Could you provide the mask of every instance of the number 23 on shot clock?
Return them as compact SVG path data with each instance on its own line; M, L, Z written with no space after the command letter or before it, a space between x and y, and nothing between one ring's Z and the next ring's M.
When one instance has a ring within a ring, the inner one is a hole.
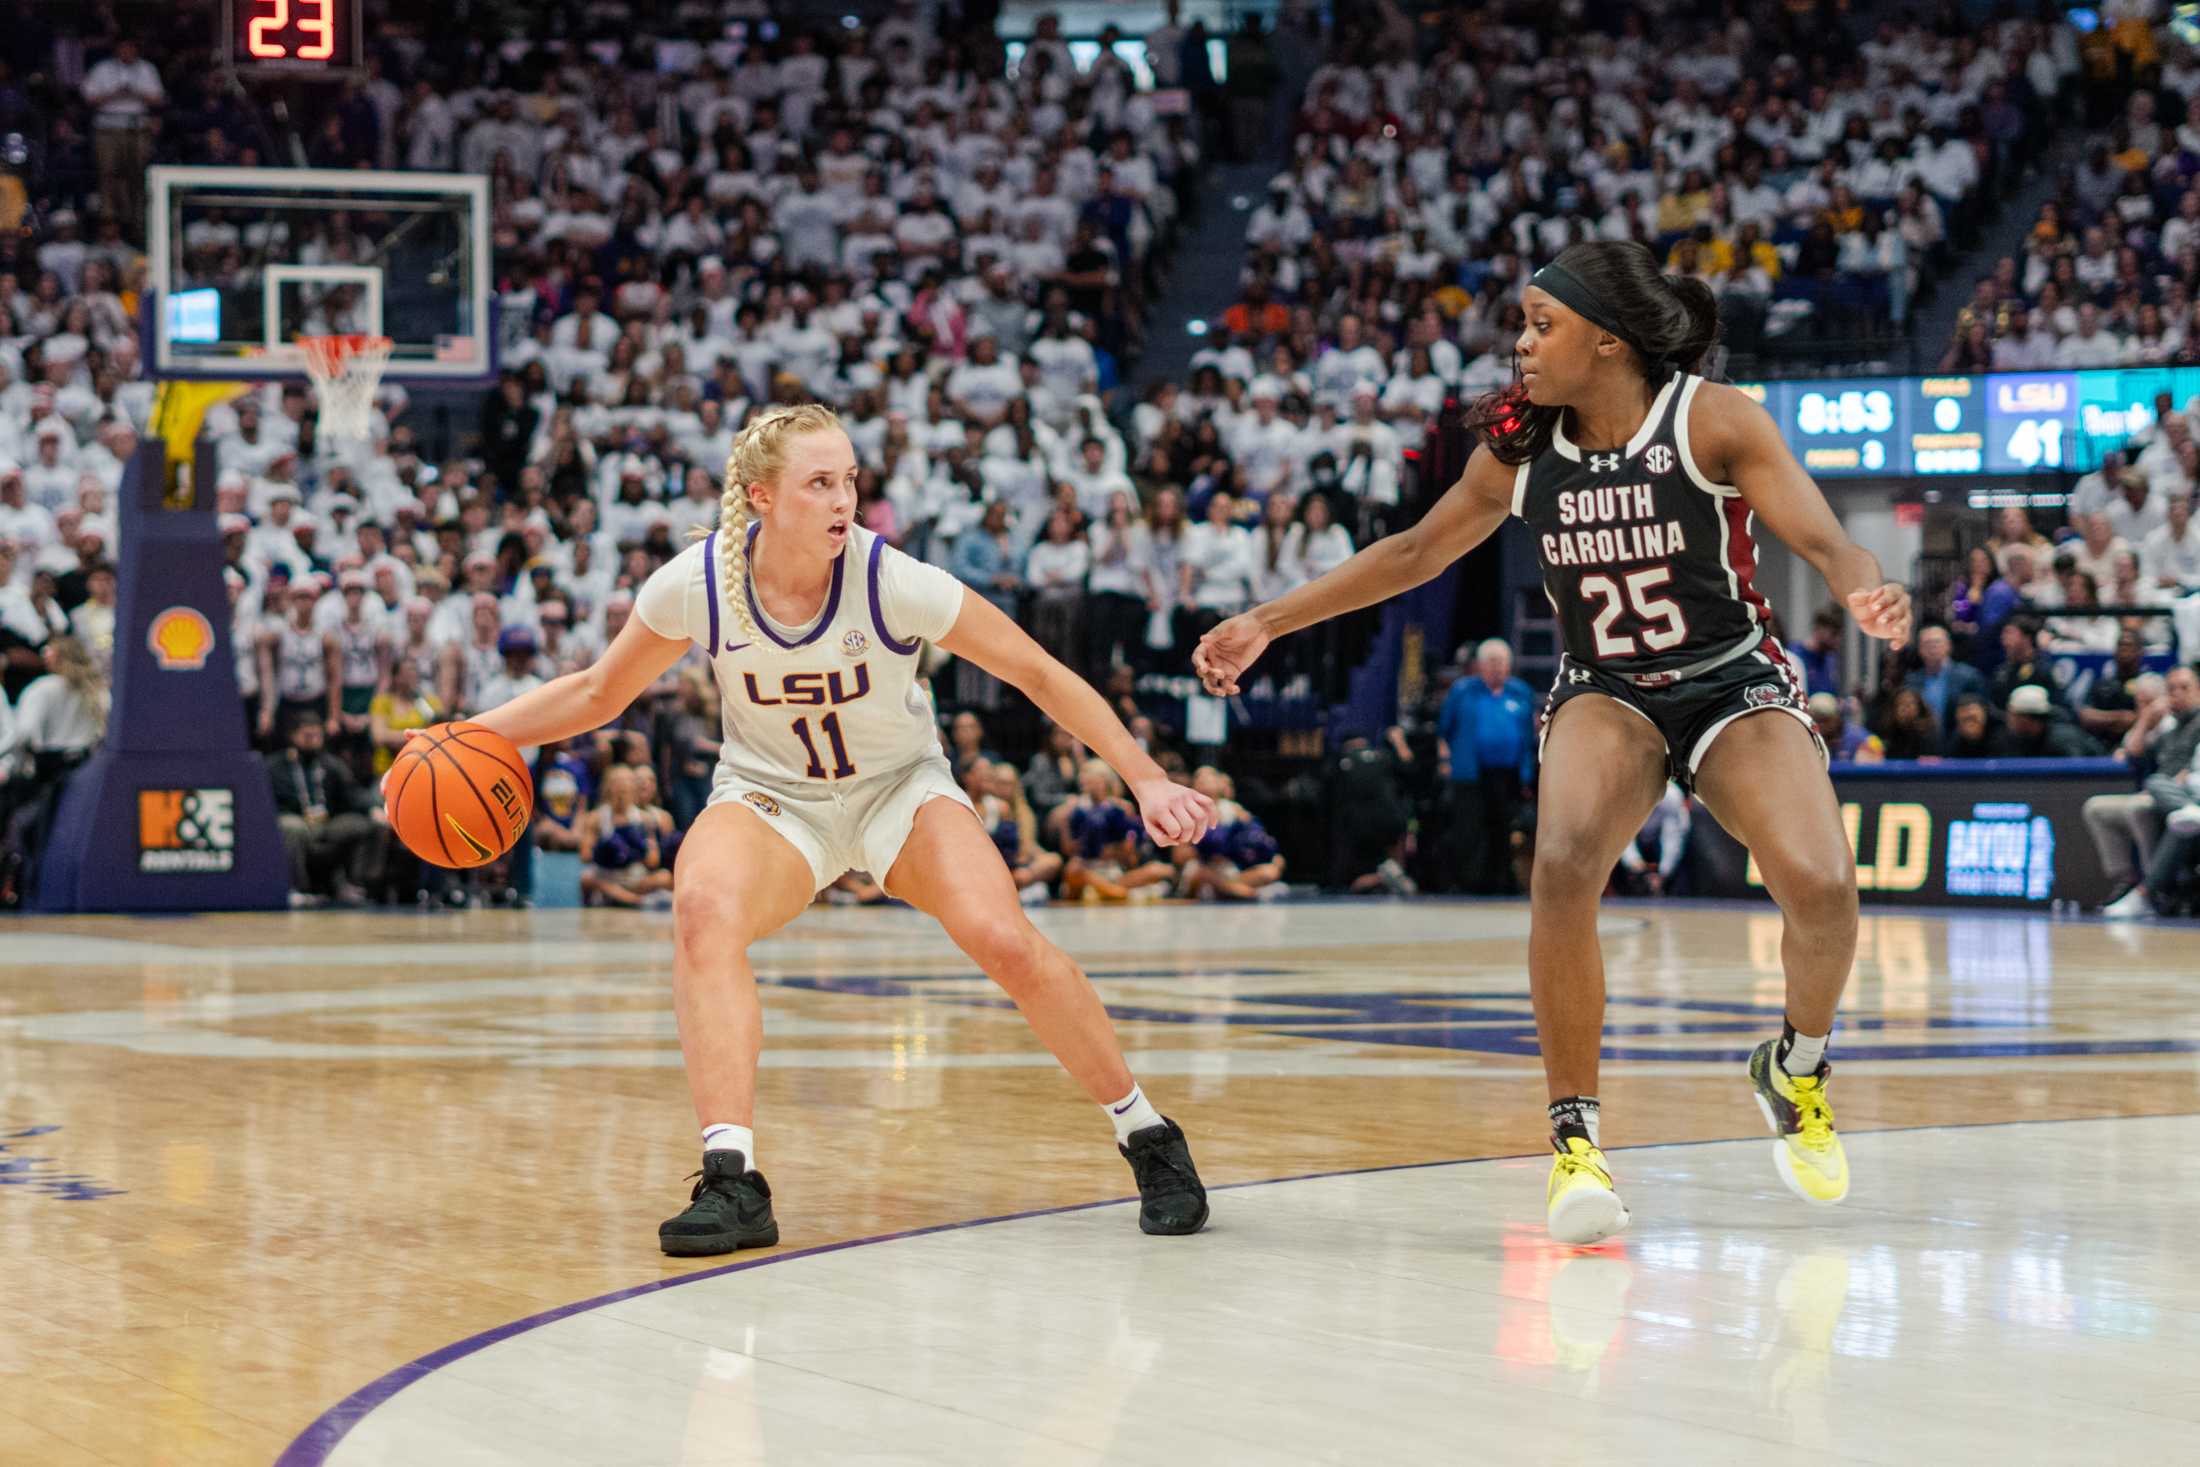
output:
M238 72L283 75L302 80L345 78L359 71L363 60L361 0L224 0L224 56L226 64Z

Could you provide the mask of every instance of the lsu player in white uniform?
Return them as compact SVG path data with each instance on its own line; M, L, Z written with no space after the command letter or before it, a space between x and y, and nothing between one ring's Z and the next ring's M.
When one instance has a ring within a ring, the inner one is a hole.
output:
M684 841L676 867L674 999L689 1085L705 1143L703 1169L688 1208L659 1228L665 1253L699 1257L778 1242L769 1189L756 1167L753 1112L763 1017L747 948L789 922L846 869L867 869L893 895L937 918L957 945L1005 990L1074 1080L1107 1111L1141 1190L1140 1226L1148 1233L1196 1233L1209 1212L1182 1130L1157 1112L1131 1076L1109 1018L1082 971L1030 923L1007 869L940 751L932 699L916 680L920 644L931 640L1018 688L1122 775L1157 843L1196 843L1216 818L1208 798L1165 778L1093 688L1042 650L1015 622L945 572L904 555L856 524L855 452L831 410L815 404L765 410L739 434L727 466L719 528L660 568L641 589L632 618L598 661L482 714L475 720L526 748L580 735L611 720L695 644L706 649L721 693L725 738L711 798Z

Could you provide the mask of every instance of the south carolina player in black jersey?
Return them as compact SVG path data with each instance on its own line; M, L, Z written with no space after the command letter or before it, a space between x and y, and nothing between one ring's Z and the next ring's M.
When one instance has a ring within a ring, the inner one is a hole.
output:
M1480 441L1461 478L1417 526L1371 545L1329 575L1221 624L1203 638L1193 660L1211 693L1228 694L1272 639L1430 580L1516 514L1531 528L1566 648L1545 715L1528 961L1556 1150L1547 1196L1549 1231L1562 1243L1595 1243L1628 1222L1600 1149L1597 1083L1605 993L1594 910L1617 859L1675 776L1753 853L1785 918L1786 1024L1750 1056L1751 1085L1772 1126L1780 1178L1807 1202L1838 1203L1848 1192L1847 1166L1826 1099L1825 1046L1854 954L1858 921L1854 863L1816 734L1751 581L1753 516L1814 565L1866 632L1899 646L1910 632L1909 598L1843 530L1763 409L1738 390L1692 375L1717 338L1716 303L1700 281L1661 275L1652 254L1631 242L1572 245L1527 283L1515 386L1477 402L1469 420Z

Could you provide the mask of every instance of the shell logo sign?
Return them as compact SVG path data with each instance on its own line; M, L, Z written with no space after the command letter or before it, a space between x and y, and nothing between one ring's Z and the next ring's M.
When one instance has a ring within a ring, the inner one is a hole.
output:
M214 629L206 617L196 609L186 606L173 606L153 616L148 632L148 645L162 670L199 670L216 647Z

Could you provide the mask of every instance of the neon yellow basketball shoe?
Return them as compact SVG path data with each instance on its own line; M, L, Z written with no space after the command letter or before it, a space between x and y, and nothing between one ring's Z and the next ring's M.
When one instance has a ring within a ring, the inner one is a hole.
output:
M1611 1175L1600 1150L1579 1135L1553 1141L1556 1154L1549 1179L1547 1195L1547 1226L1553 1241L1576 1246L1592 1245L1624 1229L1631 1217L1615 1190Z
M1799 1198L1819 1206L1840 1203L1849 1192L1849 1172L1842 1143L1836 1133L1825 1091L1832 1067L1822 1062L1815 1074L1794 1078L1781 1069L1775 1057L1777 1040L1766 1040L1750 1055L1749 1072L1756 1098L1774 1134L1773 1163L1784 1185Z

